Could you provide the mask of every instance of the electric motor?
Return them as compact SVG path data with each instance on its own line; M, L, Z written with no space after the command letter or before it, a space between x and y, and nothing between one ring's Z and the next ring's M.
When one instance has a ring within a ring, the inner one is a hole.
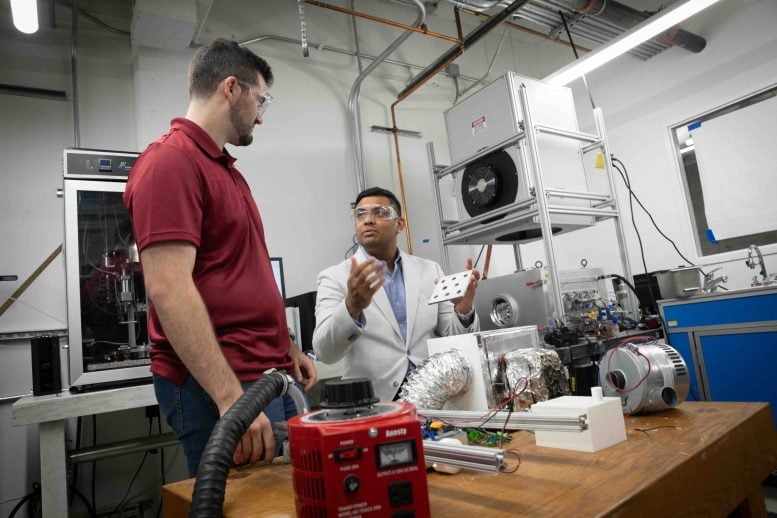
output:
M677 407L687 396L690 384L688 368L684 360L676 350L664 342L660 341L652 344L640 344L630 343L612 349L606 353L599 365L599 382L603 390L604 395L621 397L623 414L649 413Z

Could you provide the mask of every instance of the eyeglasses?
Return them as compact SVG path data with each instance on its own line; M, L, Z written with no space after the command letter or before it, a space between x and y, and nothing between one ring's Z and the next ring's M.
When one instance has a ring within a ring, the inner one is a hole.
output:
M377 205L366 205L354 209L352 217L353 217L354 221L362 222L366 220L369 215L375 220L389 220L396 219L400 216L397 211L393 206Z
M269 105L273 102L274 98L268 91L264 93L259 93L256 100L257 104L257 108L259 116L262 116L266 111ZM247 87L249 90L254 87L258 89L260 87L257 85L253 85L242 81L238 81L239 84L244 87Z

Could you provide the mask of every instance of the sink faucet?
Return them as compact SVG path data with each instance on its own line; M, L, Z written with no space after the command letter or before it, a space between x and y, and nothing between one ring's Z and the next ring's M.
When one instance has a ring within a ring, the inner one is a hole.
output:
M759 274L763 277L759 282L758 275L754 276L751 286L756 286L765 283L769 280L769 276L767 272L762 253L757 245L752 244L748 248L748 257L745 264L751 269L756 269L756 264L754 260L754 255L757 257L760 270Z
M705 293L710 293L716 291L719 285L728 281L728 275L723 275L719 277L715 277L714 273L722 268L717 268L705 274L704 279L703 287L702 291Z

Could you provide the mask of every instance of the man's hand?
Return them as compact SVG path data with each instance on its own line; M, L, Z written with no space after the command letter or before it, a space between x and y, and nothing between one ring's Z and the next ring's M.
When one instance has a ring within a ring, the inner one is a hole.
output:
M351 257L351 269L347 284L348 292L345 301L347 309L352 318L357 319L361 313L371 302L373 295L383 286L384 278L383 262L371 257L359 265L355 258Z
M292 342L289 352L289 354L294 363L294 377L296 380L304 385L304 390L307 391L317 383L318 379L318 375L313 360L300 350L298 346Z
M275 440L272 429L271 423L264 413L261 413L251 424L242 437L236 448L233 458L233 462L238 465L243 464L253 464L257 462L261 459L265 462L270 463L275 456L276 446Z
M471 270L472 274L466 291L463 297L454 299L451 301L454 305L457 312L463 315L467 314L472 310L477 286L480 278L480 274L478 270L473 268L473 262L471 257L467 257L466 270Z

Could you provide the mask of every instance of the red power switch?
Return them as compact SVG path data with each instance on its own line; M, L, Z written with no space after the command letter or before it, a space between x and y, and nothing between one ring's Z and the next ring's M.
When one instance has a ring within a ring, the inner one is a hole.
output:
M345 462L357 460L361 458L361 448L353 448L341 450L334 451L334 460L337 462Z

